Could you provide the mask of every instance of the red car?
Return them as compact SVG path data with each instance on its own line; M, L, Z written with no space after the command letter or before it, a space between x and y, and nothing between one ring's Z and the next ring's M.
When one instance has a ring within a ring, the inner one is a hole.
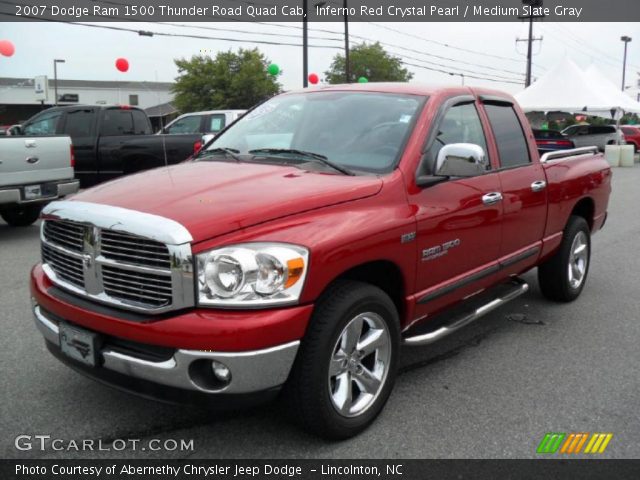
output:
M637 152L640 148L640 126L630 125L628 126L621 126L621 129L624 135L626 143L634 145L634 151Z
M591 253L591 235L605 225L612 173L605 159L592 148L546 153L541 159L528 121L511 96L495 91L467 88L430 88L417 85L368 83L306 90L279 95L253 109L221 134L192 161L119 179L80 193L68 201L50 203L43 213L42 260L31 272L31 287L36 323L53 355L76 370L108 384L146 395L183 400L199 398L216 403L272 399L282 387L296 417L308 429L327 438L345 438L361 432L380 413L394 385L401 345L428 345L527 291L528 285L518 275L537 267L541 291L550 299L567 302L577 299L586 283Z

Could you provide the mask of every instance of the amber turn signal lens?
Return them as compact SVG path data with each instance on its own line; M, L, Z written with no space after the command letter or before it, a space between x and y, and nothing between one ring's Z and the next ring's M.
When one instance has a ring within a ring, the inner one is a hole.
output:
M299 280L302 275L304 271L304 260L301 258L295 258L287 261L288 275L285 285L285 289L289 288L295 284Z

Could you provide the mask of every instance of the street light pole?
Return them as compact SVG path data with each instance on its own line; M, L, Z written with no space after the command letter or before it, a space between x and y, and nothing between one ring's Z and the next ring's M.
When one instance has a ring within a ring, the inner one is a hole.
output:
M345 71L346 83L350 83L350 78L351 74L350 69L349 44L348 14L348 9L347 0L344 0L344 13L345 47Z
M627 49L628 43L632 41L632 38L628 36L622 36L620 40L624 42L624 55L623 66L622 85L622 89L623 93L625 91L626 75L626 67L627 53Z
M57 64L60 63L65 63L65 59L54 59L53 63L54 69L54 103L57 107L58 103L57 72Z

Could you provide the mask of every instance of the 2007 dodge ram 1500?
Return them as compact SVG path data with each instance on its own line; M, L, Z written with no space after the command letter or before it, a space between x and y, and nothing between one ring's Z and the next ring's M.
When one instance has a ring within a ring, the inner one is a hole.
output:
M42 260L32 271L31 286L36 323L52 353L73 368L106 383L143 394L181 400L203 395L213 402L271 397L281 388L304 426L322 436L339 439L359 433L380 413L393 387L401 345L428 345L528 290L519 275L536 266L543 295L558 302L576 300L585 285L591 253L590 236L605 224L612 170L594 148L548 153L540 159L530 127L512 97L498 92L468 88L432 88L403 84L369 84L330 87L282 94L256 107L205 147L193 161L120 179L76 195L72 200L52 203L43 211Z

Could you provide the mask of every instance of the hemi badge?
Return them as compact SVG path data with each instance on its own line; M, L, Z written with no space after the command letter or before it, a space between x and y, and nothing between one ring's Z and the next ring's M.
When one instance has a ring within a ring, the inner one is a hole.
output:
M412 241L415 240L416 236L416 232L410 232L412 233L407 233L402 235L401 238L401 243L407 243Z

